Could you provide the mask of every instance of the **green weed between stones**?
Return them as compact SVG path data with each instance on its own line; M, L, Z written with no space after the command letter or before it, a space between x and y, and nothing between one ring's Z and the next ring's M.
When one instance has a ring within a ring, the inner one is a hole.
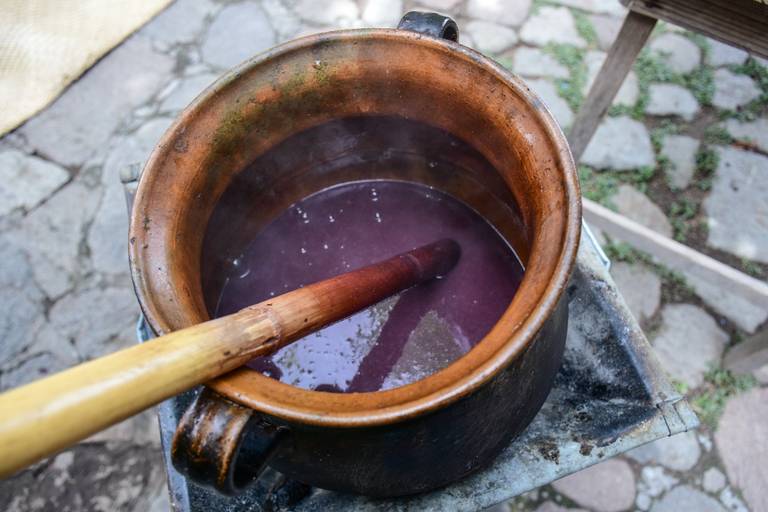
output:
M607 173L597 172L585 165L579 166L579 175L583 195L589 199L615 210L615 206L610 201L610 197L615 193L619 183L611 174Z
M590 48L597 48L598 40L597 34L592 24L586 14L580 11L572 10L571 11L573 15L576 28L578 32Z
M684 198L678 201L675 201L670 205L669 212L670 221L673 228L674 235L674 239L680 242L685 242L689 228L689 223L698 213L698 206L695 202Z
M722 145L728 145L734 142L733 138L723 126L719 125L711 125L706 128L704 133L703 140L705 144Z
M692 287L688 284L685 278L682 274L654 261L650 255L636 249L627 243L614 241L610 241L602 247L610 260L625 262L631 264L642 263L650 267L668 284L683 291L687 294L694 294Z
M750 275L759 279L765 279L765 274L760 266L756 263L752 261L747 258L741 257L741 265L744 272Z
M719 157L716 151L709 147L705 146L699 150L696 156L696 171L697 175L696 184L702 190L707 191L711 189L713 176L714 177L715 171L719 163Z
M732 72L746 75L753 79L761 90L761 96L736 111L721 111L721 118L734 118L740 121L752 121L765 114L768 113L768 68L761 65L751 57L743 65L728 66Z
M712 429L716 428L719 419L729 398L750 389L756 385L756 381L752 375L734 375L730 371L720 368L712 368L705 375L705 381L701 388L693 396L691 402L694 409L704 423Z
M585 50L566 44L558 44L550 43L544 47L544 51L550 54L561 64L569 70L570 78L566 79L557 79L555 83L558 93L569 105L574 112L578 111L583 99L582 91L586 82L586 66L584 62Z

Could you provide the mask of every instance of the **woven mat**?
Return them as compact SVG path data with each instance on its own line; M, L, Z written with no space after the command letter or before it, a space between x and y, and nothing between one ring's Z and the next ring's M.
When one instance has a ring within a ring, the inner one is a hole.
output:
M0 0L0 99L0 135L11 130L53 102L69 83L76 79L96 61L169 4L173 0Z

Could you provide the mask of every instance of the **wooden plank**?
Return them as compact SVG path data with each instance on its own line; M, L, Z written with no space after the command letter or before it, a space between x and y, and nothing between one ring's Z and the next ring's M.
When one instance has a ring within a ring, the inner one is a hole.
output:
M669 22L740 48L768 59L768 4L754 0L622 0L622 3L632 11Z
M768 365L768 329L763 329L749 338L731 348L726 354L723 365L724 368L733 372L742 374L749 373L760 368L765 365Z
M574 160L578 162L601 121L633 65L638 54L650 35L657 20L642 14L630 11L627 16L614 43L610 49L602 66L585 100L574 121L569 136L569 141Z
M585 220L592 225L646 253L651 255L663 264L675 270L682 270L739 295L762 307L768 308L768 284L752 277L699 252L662 235L588 199L583 199L583 212Z

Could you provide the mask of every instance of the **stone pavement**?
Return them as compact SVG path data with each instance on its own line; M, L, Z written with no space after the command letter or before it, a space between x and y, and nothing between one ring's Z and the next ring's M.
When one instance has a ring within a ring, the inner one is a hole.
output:
M137 308L130 284L125 253L127 225L118 174L125 164L143 161L177 112L227 68L281 41L334 27L394 26L402 12L413 8L432 9L454 15L462 30L462 42L486 52L525 78L567 129L618 30L624 10L616 0L330 0L179 0L95 65L46 110L0 141L0 335L0 388L6 389L133 343ZM768 72L766 62L700 36L662 25L629 77L584 157L580 171L585 195L764 280L768 274ZM519 510L768 511L768 435L765 431L768 371L737 378L718 368L725 350L765 325L768 312L707 282L686 276L685 269L666 269L618 242L609 240L606 244L615 263L614 276L673 379L688 392L705 421L700 430L656 443L569 477L498 507ZM9 511L46 510L167 510L154 417L149 411L0 484L0 508Z

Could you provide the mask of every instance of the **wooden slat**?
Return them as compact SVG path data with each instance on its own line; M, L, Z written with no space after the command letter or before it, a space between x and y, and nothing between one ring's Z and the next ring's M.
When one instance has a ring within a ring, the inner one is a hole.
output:
M646 253L651 255L664 265L676 270L683 270L713 284L724 288L749 300L762 307L768 308L768 284L752 277L658 233L588 199L583 199L583 212L585 220L592 225Z
M753 0L622 0L622 3L632 11L666 21L705 35L768 59L768 4Z
M589 92L574 121L568 139L574 159L578 162L595 132L600 122L613 100L634 63L637 56L650 35L657 20L631 11L627 16L614 43L610 49L602 66Z

